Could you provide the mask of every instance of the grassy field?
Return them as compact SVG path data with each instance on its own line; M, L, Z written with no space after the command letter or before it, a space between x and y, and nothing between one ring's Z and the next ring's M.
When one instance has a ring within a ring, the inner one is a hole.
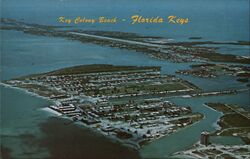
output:
M220 103L207 103L205 104L212 108L218 111L225 113L231 113L234 111L226 106L224 105L226 104Z
M67 68L62 69L54 71L45 74L48 75L66 75L75 74L92 73L110 72L121 71L128 71L145 70L150 69L159 70L160 72L160 67L147 67L127 66L117 66L101 64L96 65L95 64L91 65L84 65Z
M246 118L246 117L236 113L232 114L225 114L221 119L220 125L224 128L233 127L250 127L250 119Z
M250 139L247 137L250 132L250 119L245 115L249 112L242 109L239 111L240 109L236 106L232 105L228 105L221 103L207 103L206 105L218 111L223 112L224 115L220 118L220 121L218 121L219 126L220 124L221 129L216 132L223 136L234 136L236 135L242 138L243 141L247 144L249 144L250 143Z
M49 72L38 74L34 74L26 76L24 76L14 79L21 80L28 78L43 76L51 76L68 75L72 75L88 73L103 73L108 72L125 71L129 71L134 72L146 70L153 70L160 71L161 69L161 67L155 66L118 66L103 64L94 64L90 65L84 65L69 67Z
M189 87L180 82L171 82L173 83L155 84L151 83L145 84L134 84L121 86L114 88L109 88L101 90L96 90L90 91L87 93L88 95L99 94L109 95L122 94L132 94L141 92L154 93L165 91L171 91L188 89Z

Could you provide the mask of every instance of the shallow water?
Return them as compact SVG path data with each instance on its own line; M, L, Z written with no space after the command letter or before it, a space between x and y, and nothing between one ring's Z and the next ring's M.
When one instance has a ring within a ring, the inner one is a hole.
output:
M47 119L47 113L40 110L40 109L49 105L49 102L43 99L33 96L27 94L20 90L9 88L0 85L1 93L1 137L1 145L10 149L11 151L11 156L16 158L19 157L46 157L48 156L48 152L37 144L37 140L43 137L43 133L40 131L39 124L40 123Z
M106 158L114 159L120 157L135 159L140 158L138 152L124 146L119 143L114 142L86 128L73 124L65 126L65 120L43 110L42 108L49 106L51 103L45 100L24 92L24 91L12 88L8 88L4 86L0 86L1 92L1 129L0 133L1 137L1 147L3 147L10 150L9 155L14 158L51 158L55 159L70 158L79 159L83 157L96 159L105 157Z

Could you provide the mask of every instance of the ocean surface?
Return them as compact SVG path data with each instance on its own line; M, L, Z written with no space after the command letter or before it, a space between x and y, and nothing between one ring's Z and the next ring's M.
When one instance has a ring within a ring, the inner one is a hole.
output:
M249 91L234 95L206 97L189 99L175 98L168 99L180 105L190 105L193 111L205 114L206 118L198 123L169 136L164 137L144 147L138 152L110 140L90 130L75 124L64 126L65 120L43 110L51 102L20 90L1 86L1 146L6 156L10 155L14 158L78 158L83 156L87 158L139 158L166 157L177 151L186 149L198 141L200 131L214 131L216 127L214 123L222 115L202 105L206 102L223 102L237 104L250 110ZM56 21L59 16L80 17L114 16L129 19L131 15L138 14L146 16L163 16L174 15L191 18L190 23L182 26L166 24L149 25L145 24L133 26L127 22L115 24L89 24L72 26L76 28L96 30L105 30L131 32L143 35L152 35L165 37L178 41L188 41L189 37L198 36L203 40L224 41L249 41L249 0L213 0L209 1L191 0L157 0L153 1L145 0L132 1L118 0L87 0L83 1L77 0L25 0L21 1L15 0L2 0L2 17L15 19L31 23L50 25L62 25ZM179 69L187 69L191 63L179 64L152 59L144 54L130 51L71 41L59 38L35 36L16 31L1 31L1 81L29 74L45 72L60 68L83 64L139 65L144 66L149 65L162 66L162 74L172 74ZM238 82L233 78L225 76L212 79L204 79L180 75L181 77L190 81L207 91L246 88L246 84ZM228 45L224 45L219 48L222 53L227 53L247 56L249 47ZM240 143L239 139L234 139L235 143Z
M116 17L119 19L125 18L127 21L114 24L101 24L97 23L93 24L86 24L74 25L74 27L95 30L105 30L129 32L134 32L145 35L152 35L161 36L178 40L186 40L190 37L201 37L205 40L234 41L241 40L249 41L249 0L177 0L124 0L43 0L18 0L2 0L2 6L3 10L2 15L4 17L13 18L27 22L51 25L63 25L58 22L58 17L63 16L74 19L78 16L88 18L98 18L99 16L112 17ZM166 18L170 15L174 15L180 17L189 18L190 22L186 25L173 25L168 23L160 24L147 24L131 25L130 17L135 14L144 16L145 17L154 17L158 16Z
M8 149L3 152L3 156L9 155L14 158L32 159L41 158L64 159L87 158L100 159L104 156L111 159L122 158L126 159L127 158L135 159L139 158L139 153L129 148L125 147L106 138L88 129L78 125L65 125L68 119L64 119L44 110L43 109L51 103L21 90L1 86L1 140L1 148Z

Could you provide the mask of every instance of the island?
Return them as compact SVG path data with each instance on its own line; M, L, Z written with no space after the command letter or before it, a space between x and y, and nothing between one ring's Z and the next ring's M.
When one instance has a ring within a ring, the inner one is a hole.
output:
M23 22L18 21L14 19L6 18L1 18L0 29L3 30L14 30L21 31L25 33L34 35L43 36L58 37L82 42L83 43L91 43L99 45L131 50L138 52L143 53L155 59L164 60L181 63L182 62L198 62L202 61L209 62L219 62L236 63L249 64L250 60L248 56L238 56L230 54L222 54L218 52L218 48L214 47L208 47L204 45L208 45L212 44L221 45L227 44L234 45L250 45L250 41L223 42L209 41L179 42L175 42L169 39L161 37L151 36L144 36L133 33L122 32L112 31L86 30L78 29L72 29L71 26L50 26L38 24L34 24Z
M222 115L217 123L220 129L212 133L204 132L201 135L200 142L193 145L190 149L179 152L177 152L173 155L174 157L195 158L231 158L235 159L242 158L248 158L249 156L250 148L249 143L250 145L250 137L249 139L250 133L250 111L246 110L239 106L230 104L222 103L205 103L205 107L206 106L222 113ZM244 144L222 144L216 143L210 140L211 137L235 137L241 138Z
M235 65L231 64L213 63L203 63L199 64L195 64L191 65L191 69L185 70L180 70L176 71L177 74L190 75L195 76L201 78L213 78L224 75L228 76L232 76L237 78L236 80L240 82L247 83L249 82L250 74L250 67L246 65Z
M202 114L193 112L189 106L179 106L169 101L164 97L181 96L201 92L200 88L187 81L171 75L161 75L160 71L160 67L150 66L117 66L101 64L95 64L93 65L84 65L71 67L40 74L36 74L22 77L6 81L3 83L16 87L24 89L49 99L53 103L47 108L70 120L64 124L70 124L74 122L80 123L91 129L117 141L137 149L154 140L170 134L180 129L199 121L203 118Z
M236 105L221 103L206 103L207 106L215 110L223 113L223 115L218 122L218 124L220 127L220 129L215 132L214 135L227 136L239 136L246 144L250 144L250 140L248 136L250 131L250 111L248 111L241 107Z

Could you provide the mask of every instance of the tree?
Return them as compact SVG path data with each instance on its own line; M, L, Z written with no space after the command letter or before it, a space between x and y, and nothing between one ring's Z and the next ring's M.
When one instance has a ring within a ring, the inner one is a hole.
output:
M147 134L151 134L151 131L149 130L148 129Z
M125 115L124 117L125 121L130 120L131 116L129 115Z

